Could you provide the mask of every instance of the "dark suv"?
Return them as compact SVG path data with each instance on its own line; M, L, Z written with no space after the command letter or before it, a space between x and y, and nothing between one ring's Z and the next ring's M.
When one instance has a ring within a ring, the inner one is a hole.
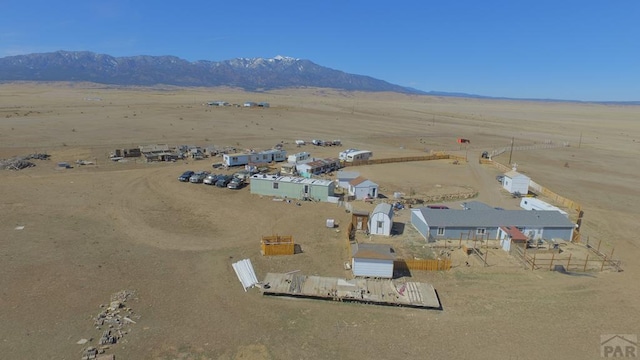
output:
M182 182L188 182L190 178L194 173L194 171L192 171L188 170L190 171L185 171L183 174L178 177L178 180Z
M227 187L232 178L231 176L225 175L218 178L215 185L218 187Z

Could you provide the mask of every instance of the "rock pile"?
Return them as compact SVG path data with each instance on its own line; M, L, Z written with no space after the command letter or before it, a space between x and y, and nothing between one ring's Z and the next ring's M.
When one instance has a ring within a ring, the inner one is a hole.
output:
M0 169L11 170L20 170L31 167L35 166L35 163L28 160L48 160L50 157L50 155L42 153L35 153L24 156L18 156L7 159L0 159Z
M104 304L100 305L101 311L94 319L94 324L97 330L103 331L98 341L97 347L93 346L89 346L83 350L82 360L93 360L98 359L113 345L117 343L122 342L122 338L131 331L130 326L137 323L137 321L140 317L125 303L135 296L135 292L131 290L123 290L112 295L108 305Z

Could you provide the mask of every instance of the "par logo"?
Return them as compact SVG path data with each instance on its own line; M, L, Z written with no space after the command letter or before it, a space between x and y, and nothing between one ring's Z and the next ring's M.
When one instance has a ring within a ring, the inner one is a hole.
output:
M638 355L638 348L637 335L633 334L609 334L605 335L601 335L601 340L600 344L601 352L601 356L605 358L636 358Z

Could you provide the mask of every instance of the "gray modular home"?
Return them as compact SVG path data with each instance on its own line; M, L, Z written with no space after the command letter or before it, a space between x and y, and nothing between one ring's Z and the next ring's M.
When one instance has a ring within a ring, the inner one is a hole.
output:
M532 240L550 239L562 239L567 241L571 240L575 225L561 213L556 211L500 210L488 207L486 208L473 208L464 210L419 208L411 210L411 223L427 241L433 241L440 239L458 239L462 236L466 237L470 233L472 237L487 239L498 239L499 233L498 229L502 226L511 226L515 227Z
M298 177L257 174L250 177L250 192L253 194L265 195L293 199L323 201L328 201L328 197L334 196L335 185L334 181L318 179L309 179Z

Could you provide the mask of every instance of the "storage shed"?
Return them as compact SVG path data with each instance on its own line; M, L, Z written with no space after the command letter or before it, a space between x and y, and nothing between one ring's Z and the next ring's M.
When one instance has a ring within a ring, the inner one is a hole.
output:
M354 276L363 277L392 278L395 256L390 245L380 244L364 244L355 244L352 248L352 270Z
M257 174L250 177L250 193L255 194L273 196L292 199L321 201L325 202L334 195L335 186L335 182L330 180L314 179L308 179L297 177L260 174Z
M528 190L530 181L530 178L514 170L504 173L503 183L503 188L512 194L516 194L516 193L525 195L528 194Z
M349 195L354 196L358 200L369 198L376 198L378 195L378 184L375 183L365 178L361 177L357 177L349 182L349 190L348 188Z
M349 190L349 182L361 175L357 172L351 171L338 171L337 176L338 183L338 187Z
M377 205L372 213L371 213L369 221L369 228L370 234L375 235L379 235L390 236L393 223L393 209L391 205L386 203L382 203Z

